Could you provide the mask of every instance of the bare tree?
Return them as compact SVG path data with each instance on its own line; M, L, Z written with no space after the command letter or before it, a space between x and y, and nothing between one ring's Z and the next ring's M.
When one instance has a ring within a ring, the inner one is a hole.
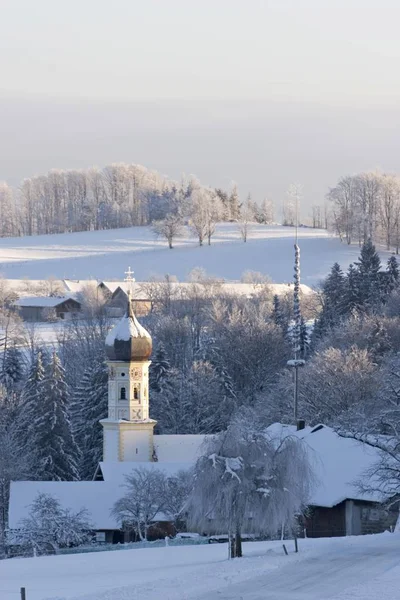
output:
M156 221L153 225L153 230L156 235L164 238L167 240L169 248L172 249L173 247L173 241L178 237L182 235L183 231L183 224L181 219L179 216L170 214L165 219L160 221Z
M251 195L249 194L244 204L241 208L240 216L239 218L238 225L239 231L243 241L247 242L250 230L250 224L254 219L254 213L252 208L251 199Z
M147 540L148 532L149 528L158 514L163 510L166 499L166 476L160 469L148 469L140 467L133 470L131 475L126 476L126 482L124 486L126 489L126 494L116 502L112 510L112 514L117 518L124 527L133 529L141 540Z

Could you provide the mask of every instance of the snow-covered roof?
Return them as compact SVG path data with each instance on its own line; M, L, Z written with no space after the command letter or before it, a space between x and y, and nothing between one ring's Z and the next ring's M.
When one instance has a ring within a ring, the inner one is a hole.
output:
M86 286L93 285L93 284L97 286L98 284L97 280L92 279L90 280L76 280L64 279L62 282L66 290L75 293L75 294L81 292Z
M315 506L332 507L347 499L371 501L383 501L382 496L377 492L363 494L357 488L356 482L366 477L365 472L381 458L379 450L353 439L341 437L330 427L319 425L296 431L295 427L275 423L266 430L273 438L281 438L291 434L305 441L316 478L316 484L309 502Z
M99 469L105 482L112 482L118 486L125 484L125 477L131 474L134 469L140 468L144 468L150 471L153 470L160 470L164 472L166 476L175 476L179 471L186 470L192 466L192 463L184 462L172 462L168 463L152 462L103 462L99 463Z
M9 523L11 529L17 528L20 520L29 515L29 508L38 493L50 494L58 499L62 507L76 511L86 508L89 513L89 518L95 529L118 529L118 522L109 514L114 504L122 494L120 488L114 484L100 481L64 482L19 481L11 483L10 498Z
M52 308L58 306L63 303L70 300L77 302L75 298L74 299L71 294L70 296L56 297L39 297L37 296L23 297L15 301L14 305L21 307L45 307Z
M201 447L204 441L207 436L202 434L172 435L154 435L154 446L159 463L194 463L201 454Z

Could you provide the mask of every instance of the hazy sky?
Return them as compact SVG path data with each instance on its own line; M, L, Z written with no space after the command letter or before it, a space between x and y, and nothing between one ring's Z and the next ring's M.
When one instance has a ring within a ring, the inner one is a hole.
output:
M231 180L237 181L243 194L251 191L258 200L267 194L279 203L290 180L304 182L305 203L319 202L339 175L376 167L394 171L398 168L400 112L400 2L394 0L159 0L0 0L0 178L15 184L22 178L55 167L76 168L116 161L138 162L177 178L183 172L197 174L205 184L228 186Z

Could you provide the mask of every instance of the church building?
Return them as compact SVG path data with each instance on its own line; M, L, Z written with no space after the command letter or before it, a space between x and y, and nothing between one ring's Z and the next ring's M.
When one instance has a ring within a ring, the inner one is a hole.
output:
M108 366L108 416L101 421L103 428L103 461L98 465L92 481L63 482L17 481L11 483L9 519L9 529L17 529L21 520L29 514L31 504L38 493L47 493L57 498L63 507L76 511L86 507L98 540L108 542L120 542L125 540L121 526L111 514L115 502L124 495L125 478L135 468L162 469L168 477L191 467L200 455L205 435L154 435L156 421L150 418L149 373L152 344L151 336L137 320L129 299L126 313L106 337L106 351ZM394 519L378 504L382 499L375 494L361 495L355 483L378 458L377 451L357 441L340 437L331 429L322 425L297 431L295 427L276 424L266 430L272 436L297 435L309 445L317 471L317 484L310 499L311 513L306 525L310 536L345 535L381 531Z

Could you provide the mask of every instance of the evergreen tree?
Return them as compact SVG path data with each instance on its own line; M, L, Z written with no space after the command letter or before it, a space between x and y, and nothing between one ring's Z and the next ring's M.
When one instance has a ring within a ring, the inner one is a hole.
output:
M381 275L380 277L381 262L378 254L371 240L369 238L362 246L359 260L355 264L357 270L358 278L359 297L360 307L364 312L369 313L376 312L380 304L383 293Z
M361 307L361 303L359 281L359 273L353 264L350 264L347 273L344 297L344 308L346 315L349 315L359 311Z
M81 479L92 479L98 463L102 460L103 429L99 421L107 417L108 407L108 374L107 367L104 361L97 361L93 366L85 371L80 384L75 391L73 399L71 412L74 437L79 448L79 470Z
M400 274L398 262L395 255L391 255L387 262L386 273L386 292L388 295L394 291L399 285L399 278Z
M15 392L22 380L24 375L23 362L23 357L21 351L14 345L7 348L4 355L2 372L1 374L2 382L8 393Z
M150 388L152 391L161 392L167 383L169 378L171 367L165 351L164 345L160 342L157 347L150 369Z
M74 480L79 478L77 461L78 457L78 450L72 432L69 411L69 394L65 378L65 372L55 351L44 380L38 384L38 389L40 401L37 403L36 414L31 430L38 480L53 480L57 481Z
M19 412L19 416L17 430L21 446L27 448L30 454L34 451L33 439L34 433L33 429L35 419L41 408L41 388L45 375L45 369L43 363L43 354L39 348L34 356L28 372L28 376L22 391Z
M324 327L333 326L339 323L344 313L345 278L340 266L337 261L333 266L323 285L323 295L324 303L321 318L324 324Z
M273 305L272 318L275 324L280 327L284 330L286 329L287 325L285 322L284 316L282 311L281 304L279 297L276 293L273 297Z
M234 186L231 193L229 198L230 218L233 219L238 219L240 215L240 209L239 196L238 189L236 185L234 185Z

